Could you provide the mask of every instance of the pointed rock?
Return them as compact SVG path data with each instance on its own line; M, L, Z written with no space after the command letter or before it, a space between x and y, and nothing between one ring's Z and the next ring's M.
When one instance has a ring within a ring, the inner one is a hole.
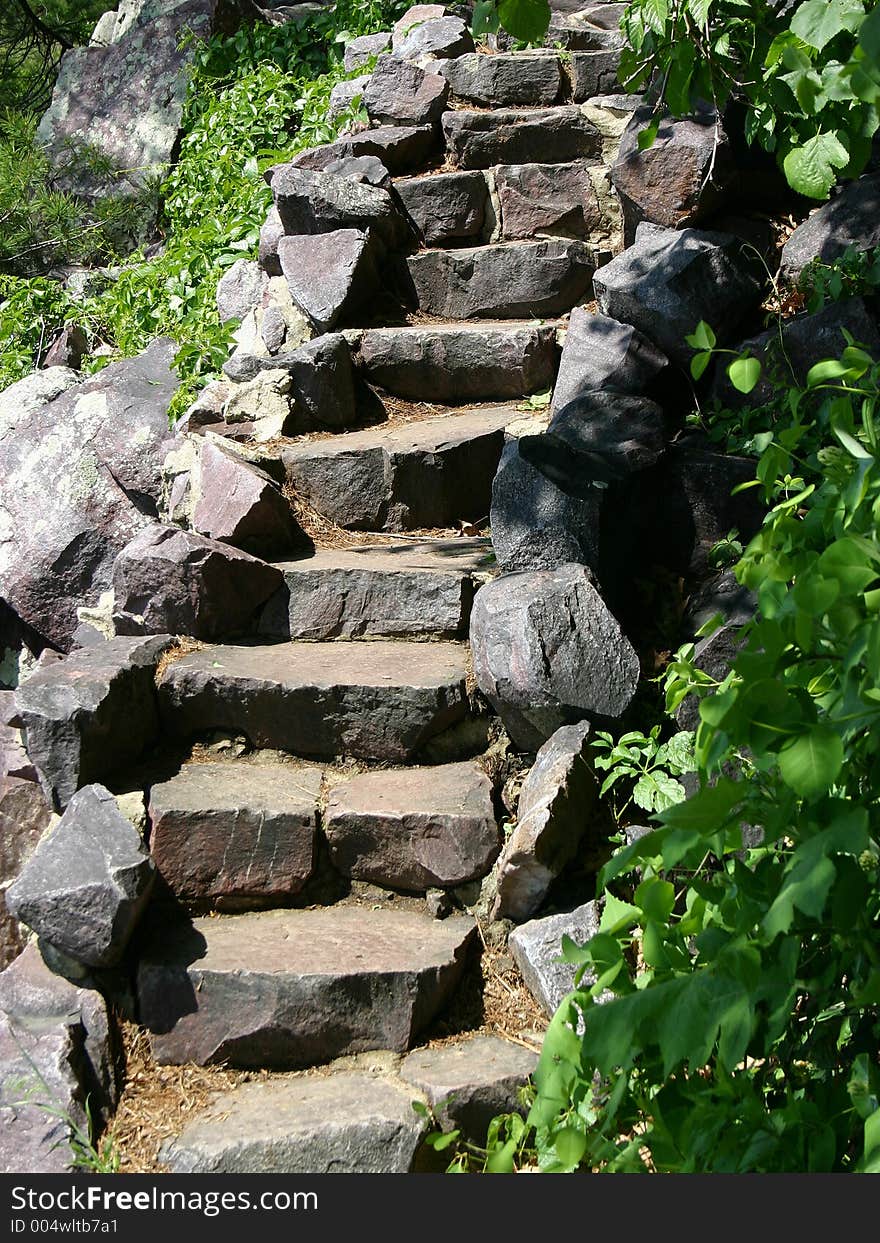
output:
M421 126L438 120L445 107L449 88L446 80L435 73L428 72L407 61L391 56L381 56L363 92L363 104L372 122L381 124Z
M192 510L191 522L194 530L199 534L259 556L284 553L304 543L304 537L294 518L290 505L270 476L232 451L211 440L204 440L200 452L197 495Z
M327 332L352 312L378 286L377 257L376 246L371 234L347 228L314 236L306 235L286 236L279 241L278 249L279 259L293 299L319 332Z
M596 902L589 902L572 911L532 920L513 930L508 941L510 951L530 992L548 1016L552 1017L567 993L574 989L576 965L560 961L563 934L580 947L599 931L600 909ZM595 980L595 975L588 970L582 979L582 987L589 988Z

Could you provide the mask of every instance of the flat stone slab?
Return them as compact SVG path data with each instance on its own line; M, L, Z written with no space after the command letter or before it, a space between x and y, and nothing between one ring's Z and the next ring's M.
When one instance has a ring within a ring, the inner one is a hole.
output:
M457 324L420 327L368 329L360 339L359 358L369 380L393 394L418 401L429 393L432 400L452 403L518 398L551 388L555 377L558 357L555 325L489 324L467 325Z
M345 875L408 891L453 887L487 874L501 844L493 809L491 781L477 762L468 761L432 767L366 773L330 788L323 826L334 865Z
M492 1118L503 1113L522 1112L517 1095L535 1069L539 1055L518 1044L495 1036L474 1036L446 1046L416 1050L405 1058L398 1072L401 1078L423 1092L443 1129L460 1129L466 1138L483 1143Z
M497 107L551 105L557 100L562 88L562 73L557 53L538 51L533 53L466 54L450 60L439 60L431 68L446 79L454 96L458 99L473 103Z
M454 166L464 169L488 168L500 164L518 164L539 161L546 163L562 163L601 155L602 137L596 126L589 121L579 107L574 105L532 110L514 108L472 111L461 109L444 113L441 120L451 162Z
M445 319L521 319L562 314L589 296L595 264L592 249L583 242L559 237L449 250L425 250L409 257L406 262L417 306L423 312Z
M380 640L342 643L287 643L258 647L208 647L170 664L159 683L160 710L167 730L181 737L222 728L243 732L254 745L324 758L337 755L403 761L412 757L426 741L467 716L466 647L449 641L430 644Z
M586 239L602 229L605 217L587 161L561 164L532 163L498 167L495 171L496 186L501 209L502 236L509 239L525 239L547 234Z
M306 150L291 161L299 167L323 171L334 161L347 157L375 156L382 162L391 174L396 175L419 170L438 147L435 125L411 126L395 125L377 127L339 138L335 142Z
M465 635L476 585L474 577L492 564L490 541L476 538L453 541L426 541L382 546L319 550L307 559L278 563L285 584L267 604L260 620L261 633L280 638L317 640L370 637L453 637Z
M323 515L344 527L371 531L447 527L462 519L476 521L488 515L492 481L502 452L505 426L521 414L511 407L496 407L338 435L330 439L305 442L283 450L282 459L288 480L299 494Z
M426 245L439 245L451 241L481 237L486 221L489 192L486 176L480 171L446 173L401 179L395 183L395 189Z
M552 1016L567 993L573 989L577 967L573 964L557 961L561 955L562 936L567 935L578 945L582 945L599 931L600 910L597 903L589 902L570 912L548 916L522 924L511 933L508 946L529 990L548 1016ZM586 972L583 979L583 987L588 988L595 978Z
M473 919L457 915L440 922L418 912L336 906L298 911L277 911L199 920L172 930L162 925L142 954L137 983L141 1020L151 1031L154 1054L160 1064L228 1062L234 1066L291 1069L322 1063L339 1056L376 1049L406 1050L417 1032L426 1026L449 999L462 973L475 930Z
M326 1076L311 1075L296 1078L244 1083L196 1114L178 1137L162 1146L159 1159L175 1173L327 1174L408 1173L427 1122L412 1109L412 1092L392 1081L357 1072L339 1072Z
M190 763L169 781L153 786L150 795L151 853L161 875L177 897L187 900L209 901L221 908L234 903L239 909L250 902L281 901L299 892L312 873L322 769L282 764L215 763Z

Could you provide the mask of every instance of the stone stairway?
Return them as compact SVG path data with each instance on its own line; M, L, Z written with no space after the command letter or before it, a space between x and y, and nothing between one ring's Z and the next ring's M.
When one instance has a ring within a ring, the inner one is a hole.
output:
M566 51L476 53L460 21L439 13L417 26L432 50L381 59L363 96L374 123L271 171L276 205L264 231L261 266L238 264L219 294L243 319L231 364L183 421L169 463L163 517L189 531L175 574L198 543L241 550L273 569L249 615L238 606L229 633L168 625L184 642L131 640L101 640L42 670L43 690L21 696L18 717L39 745L30 754L66 823L76 818L73 789L97 781L121 795L145 790L147 841L157 880L143 921L118 956L134 979L135 1015L149 1032L157 1061L291 1071L349 1059L329 1080L303 1076L245 1084L223 1106L243 1114L249 1147L208 1113L199 1132L162 1151L172 1169L412 1168L424 1123L400 1107L401 1087L438 1108L445 1099L434 1079L477 1108L468 1132L478 1139L492 1113L511 1107L535 1057L516 1043L467 1036L425 1054L417 1073L400 1060L443 1011L477 960L476 887L491 871L502 844L499 769L486 754L496 719L473 685L467 636L472 602L496 569L486 530L493 482L507 439L546 426L542 401L522 402L554 387L567 314L592 297L592 274L619 242L606 165L629 108L602 93L616 88L614 34L585 20ZM129 564L126 633L160 634L162 584L139 596ZM144 708L150 724L126 738L127 692L147 667L156 676ZM362 1137L396 1136L372 1162L350 1155L352 1127ZM436 919L424 896L439 889L451 895L455 913ZM184 580L200 599L221 589L204 578ZM273 1164L291 1136L299 1136L297 1152ZM356 1058L387 1050L364 1074ZM119 731L103 765L99 743ZM370 885L388 891L389 901L372 901Z

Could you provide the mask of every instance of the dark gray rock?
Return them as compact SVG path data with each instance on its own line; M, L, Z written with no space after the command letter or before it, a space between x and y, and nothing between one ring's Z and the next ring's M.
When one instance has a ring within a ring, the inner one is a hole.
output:
M603 214L594 183L584 161L566 164L527 164L498 167L495 172L496 184L501 206L502 236L509 239L527 239L542 234L589 239L601 225Z
M344 69L349 73L366 66L373 57L377 57L390 48L391 44L391 32L379 32L379 33L356 37L345 44L343 61Z
M485 178L481 172L458 172L398 180L395 187L406 210L426 245L432 246L455 240L480 237L485 224L489 194Z
M707 674L718 682L722 682L728 674L747 641L741 634L742 628L739 624L723 625L711 635L697 642L693 657L694 667ZM681 730L696 731L700 723L700 697L689 694L676 709L675 720Z
M727 134L712 112L698 118L662 119L655 142L644 151L638 148L638 136L652 118L652 108L646 105L634 113L622 136L618 156L611 170L612 181L622 201L627 242L631 241L640 222L646 221L668 228L677 228L700 221L717 209L732 183L736 170Z
M545 317L566 312L588 295L595 266L591 250L582 242L554 238L545 240L450 250L427 250L410 257L407 266L419 309L429 314L448 319Z
M880 334L875 320L864 300L859 297L831 303L814 313L782 321L780 325L741 343L737 348L737 353L746 353L759 359L762 365L762 375L756 387L747 396L734 389L726 374L727 359L716 366L711 393L728 408L735 409L745 405L755 407L771 400L776 390L774 376L786 385L792 382L799 386L805 385L807 373L813 365L824 359L839 358L847 344L844 330L875 357L880 357Z
M544 391L553 386L558 350L553 326L475 325L372 329L362 333L359 358L369 381L394 394L419 401L429 390L433 401L453 404L476 400L502 400Z
M394 184L388 171L380 159L373 155L348 155L332 160L324 171L335 176L351 178L363 184L391 191Z
M242 320L256 306L261 302L266 278L258 262L241 258L229 267L218 283L216 299L219 319L223 323L233 320Z
M730 340L743 316L758 304L762 286L760 265L737 238L727 234L686 229L678 231L641 224L633 245L594 274L594 289L600 310L610 317L633 325L676 361L686 366L694 352L684 341L702 319L712 326L720 343Z
M519 1100L519 1092L534 1071L537 1063L537 1054L511 1041L495 1036L472 1036L444 1046L417 1050L405 1057L399 1071L400 1077L424 1094L444 1130L459 1129L463 1137L479 1144L484 1144L490 1122L501 1114L524 1112Z
M74 1026L61 1020L50 1025L31 1026L16 1022L5 1014L0 1016L0 1174L68 1174L72 1173L74 1155L68 1143L69 1125L44 1106L58 1106L80 1124L84 1124L83 1094L73 1069L77 1059L79 1042Z
M371 640L364 642L289 643L258 647L209 647L173 662L160 679L159 694L164 726L173 736L186 737L221 729L242 733L256 746L282 749L307 757L332 758L340 755L407 762L433 737L466 718L469 710L465 682L465 648L458 644Z
M558 410L544 435L520 437L519 454L565 492L584 500L592 500L595 490L655 465L666 449L663 410L648 398L608 390L584 393Z
M572 98L575 103L582 103L597 96L611 94L619 90L618 73L620 58L620 50L612 49L578 52L572 53L570 67L572 86Z
M151 853L158 871L175 896L185 901L209 902L219 909L242 909L250 905L281 904L300 891L312 873L322 770L287 764L257 764L213 762L189 764L168 781L153 786L150 793Z
M73 1115L79 1117L87 1095L92 1116L97 1123L109 1121L122 1087L122 1079L119 1055L120 1040L113 1013L100 993L93 989L77 986L47 967L36 941L31 941L13 963L0 974L0 1010L19 1029L36 1028L51 1024L62 1024L70 1027L76 1054L72 1068L76 1077L73 1095L80 1108Z
M136 759L157 740L159 728L153 677L160 658L172 640L166 635L147 638L115 638L72 653L66 658L39 669L18 687L15 704L26 734L28 753L39 774L46 797L58 811L64 808L79 787L97 781Z
M419 1143L427 1124L411 1107L412 1092L396 1083L364 1073L338 1071L328 1076L310 1076L240 1084L211 1106L197 1110L178 1137L164 1144L159 1158L176 1174L401 1174L411 1171Z
M295 157L293 163L298 167L326 171L330 165L341 158L371 156L377 158L393 176L415 171L422 167L437 149L438 139L435 125L420 126L383 126L344 136L329 144L308 150Z
M323 824L332 862L343 875L406 891L423 892L432 887L451 888L486 875L499 851L500 839L493 808L491 783L477 761L395 771L365 773L330 788Z
M472 610L470 634L477 685L501 715L513 741L524 750L537 750L560 726L584 719L618 719L634 697L640 672L638 657L592 584L585 566L570 564L558 568L503 575L480 589Z
M546 106L554 104L562 91L562 74L559 58L555 53L539 51L530 53L484 55L475 53L460 55L455 59L439 61L433 68L448 81L453 95L457 98L468 102L495 107L528 106Z
M544 900L552 882L575 857L588 826L589 814L597 796L597 783L589 758L589 723L583 722L558 729L540 749L522 787L518 803L516 825L506 843L499 863L497 896L491 916L522 921L535 914Z
M20 873L21 869L33 852L50 821L51 810L39 786L33 781L6 775L0 778L0 967L6 968L24 948L26 938L18 922L9 912L6 906L6 888Z
M6 434L0 438L0 477L4 478L0 507L0 593L31 628L57 648L68 648L78 624L77 606L93 605L108 586L115 556L157 510L161 492L161 469L169 439L168 409L179 382L170 367L177 346L161 338L136 358L113 364L45 404L34 407L25 402L5 420Z
M640 394L645 392L668 364L666 356L631 325L623 324L597 313L591 313L577 306L571 314L562 352L551 408L554 413L582 394L607 388L622 393Z
M264 371L287 372L290 382L286 392L289 408L285 421L285 434L292 435L308 431L346 428L357 420L355 379L350 348L343 333L324 333L294 350L277 354L270 358L240 353L225 364L224 371L233 373L237 383L248 382Z
M370 80L370 75L366 74L353 79L349 79L339 82L332 88L327 110L327 119L338 122L340 117L351 108L362 101L364 90Z
M260 632L276 638L322 640L336 638L385 637L455 637L466 633L475 587L474 576L490 562L488 540L469 540L398 543L389 547L364 547L318 550L310 557L277 565L284 576L284 587L266 604L260 623Z
M349 227L314 236L307 235L285 236L279 241L278 254L293 300L320 332L327 332L352 313L364 300L375 292L379 285L377 241L371 233Z
M524 164L537 162L560 164L591 157L598 160L602 149L601 133L583 114L576 105L534 110L504 109L472 111L462 109L446 112L441 119L451 162L462 169L483 169L499 164Z
M398 531L448 527L461 520L478 521L487 516L492 482L502 450L505 425L517 416L511 407L494 408L438 417L385 428L372 428L284 449L281 456L289 483L301 497L336 524L354 529Z
M763 520L764 511L756 488L749 488L733 496L733 489L755 478L755 459L726 454L695 441L683 439L671 445L664 460L662 491L664 498L664 553L682 574L702 578L709 570L709 555L713 546L735 529L746 543L758 530Z
M284 227L277 209L273 204L268 213L266 220L260 231L259 250L259 263L268 276L282 276L281 265L278 256L278 243L284 235Z
M589 902L568 913L553 915L530 921L513 930L509 939L509 949L521 972L526 986L548 1016L553 1015L567 993L573 989L577 966L559 961L563 935L567 935L578 945L583 945L599 931L600 910L597 903ZM587 970L580 985L587 990L595 980L595 975Z
M757 599L751 591L738 582L732 570L726 570L716 574L702 583L689 597L683 620L684 632L689 640L709 621L719 613L725 623L740 626L751 620L757 610Z
M121 552L114 565L113 584L115 601L113 618L117 634L181 634L209 640L239 634L252 628L258 608L283 584L279 570L226 544L178 528L156 525L146 528Z
M86 46L73 48L63 56L49 109L40 123L38 138L62 176L65 188L90 196L105 192L133 194L164 172L174 156L194 57L201 42L222 31L227 33L254 10L235 0L149 0L145 3L122 5L118 14L105 14L96 33L98 38ZM88 143L111 167L106 176L97 176L84 161L73 162L70 151ZM190 30L195 37L183 42L181 33Z
M232 545L256 556L282 555L304 544L304 536L294 518L290 505L273 479L267 474L229 449L211 440L205 440L201 447L199 463L197 493L192 510L191 521L193 530L209 539Z
M620 49L623 45L624 37L620 29L620 23L626 8L625 4L599 0L599 2L581 8L578 3L567 3L551 9L551 19L545 40L553 45L572 50L597 50Z
M401 59L415 61L428 56L439 58L451 58L475 51L473 39L464 21L459 17L446 16L430 20L423 20L416 24L411 22L405 33L401 31L395 34L392 40L393 54ZM425 8L438 6L415 6ZM406 14L401 22L407 19Z
M843 186L828 203L816 209L791 235L783 248L781 259L781 275L792 282L808 263L817 258L827 264L840 257L848 246L855 246L857 251L869 251L880 244L880 174L872 173Z
M145 947L137 972L141 1020L151 1030L154 1053L159 1064L228 1062L243 1067L294 1068L323 1063L337 1056L377 1049L403 1051L449 999L460 978L476 931L472 919L456 916L440 922L410 911L338 905L321 909L267 912L196 921L176 928L163 922Z
M89 785L73 795L60 821L41 841L6 895L9 911L36 932L38 936L75 961L94 967L111 967L119 961L147 901L156 870L138 833L121 813L113 796L101 785Z
M566 563L578 562L598 568L600 519L603 497L598 489L584 499L565 493L521 456L518 440L506 445L492 487L490 518L493 546L499 564L503 570L553 569Z
M445 107L449 89L446 80L437 74L428 72L409 62L393 56L381 56L363 93L363 104L371 121L376 124L422 126L438 120Z
M286 233L292 235L328 234L341 230L357 229L363 232L371 230L390 247L406 239L406 226L388 190L349 176L326 172L318 172L288 164L277 168L272 180L272 190L278 212ZM283 240L279 245L279 257L284 247Z

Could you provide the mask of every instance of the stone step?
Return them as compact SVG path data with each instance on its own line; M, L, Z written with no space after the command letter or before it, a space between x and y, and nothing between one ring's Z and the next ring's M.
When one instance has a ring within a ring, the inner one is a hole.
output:
M176 897L229 910L283 903L302 889L313 871L317 830L317 812L323 776L321 768L287 763L216 762L187 764L172 779L152 786L149 803L151 855L162 877Z
M541 318L563 314L592 296L592 278L597 264L592 247L581 241L555 237L532 241L519 241L450 250L428 249L410 256L406 261L412 297L420 311L448 320Z
M367 759L408 761L432 738L467 718L466 645L449 642L426 643L378 640L322 643L291 642L265 646L207 646L168 665L158 682L162 721L170 734L185 737L220 729L244 733L255 746L280 749L307 757L328 758L341 755Z
M477 930L471 917L455 916L439 921L415 911L337 905L333 907L198 919L169 927L167 919L158 921L152 938L146 942L138 968L137 987L141 1021L150 1031L155 1058L162 1064L229 1062L232 1066L289 1069L324 1063L340 1056L376 1049L404 1051L445 1005L461 976Z
M561 163L587 158L600 159L602 151L602 134L577 105L532 109L455 110L444 113L441 120L451 164L459 169L486 169L499 164L515 164L536 162Z
M460 324L456 323L365 330L360 339L359 359L367 380L390 393L417 401L429 396L432 401L450 403L512 399L549 389L555 380L559 355L555 325L505 323Z
M503 447L505 425L523 416L511 406L473 410L406 423L399 423L297 444L282 451L282 459L288 482L303 499L338 526L371 531L451 527L460 520L477 521L488 515L492 483Z
M429 540L342 549L322 549L309 558L277 564L284 577L284 585L268 602L259 621L260 633L274 638L315 640L391 637L445 638L466 636L477 576L486 573L494 564L489 540L473 538L454 540Z
M535 51L526 53L503 53L492 55L469 53L450 60L440 60L431 68L449 82L451 93L455 99L501 108L526 105L545 106L554 104L563 92L565 82L559 56L556 52Z
M343 875L404 891L423 892L433 887L451 888L486 875L499 851L500 838L493 807L491 781L476 760L432 767L368 772L331 787L323 822L333 864Z

